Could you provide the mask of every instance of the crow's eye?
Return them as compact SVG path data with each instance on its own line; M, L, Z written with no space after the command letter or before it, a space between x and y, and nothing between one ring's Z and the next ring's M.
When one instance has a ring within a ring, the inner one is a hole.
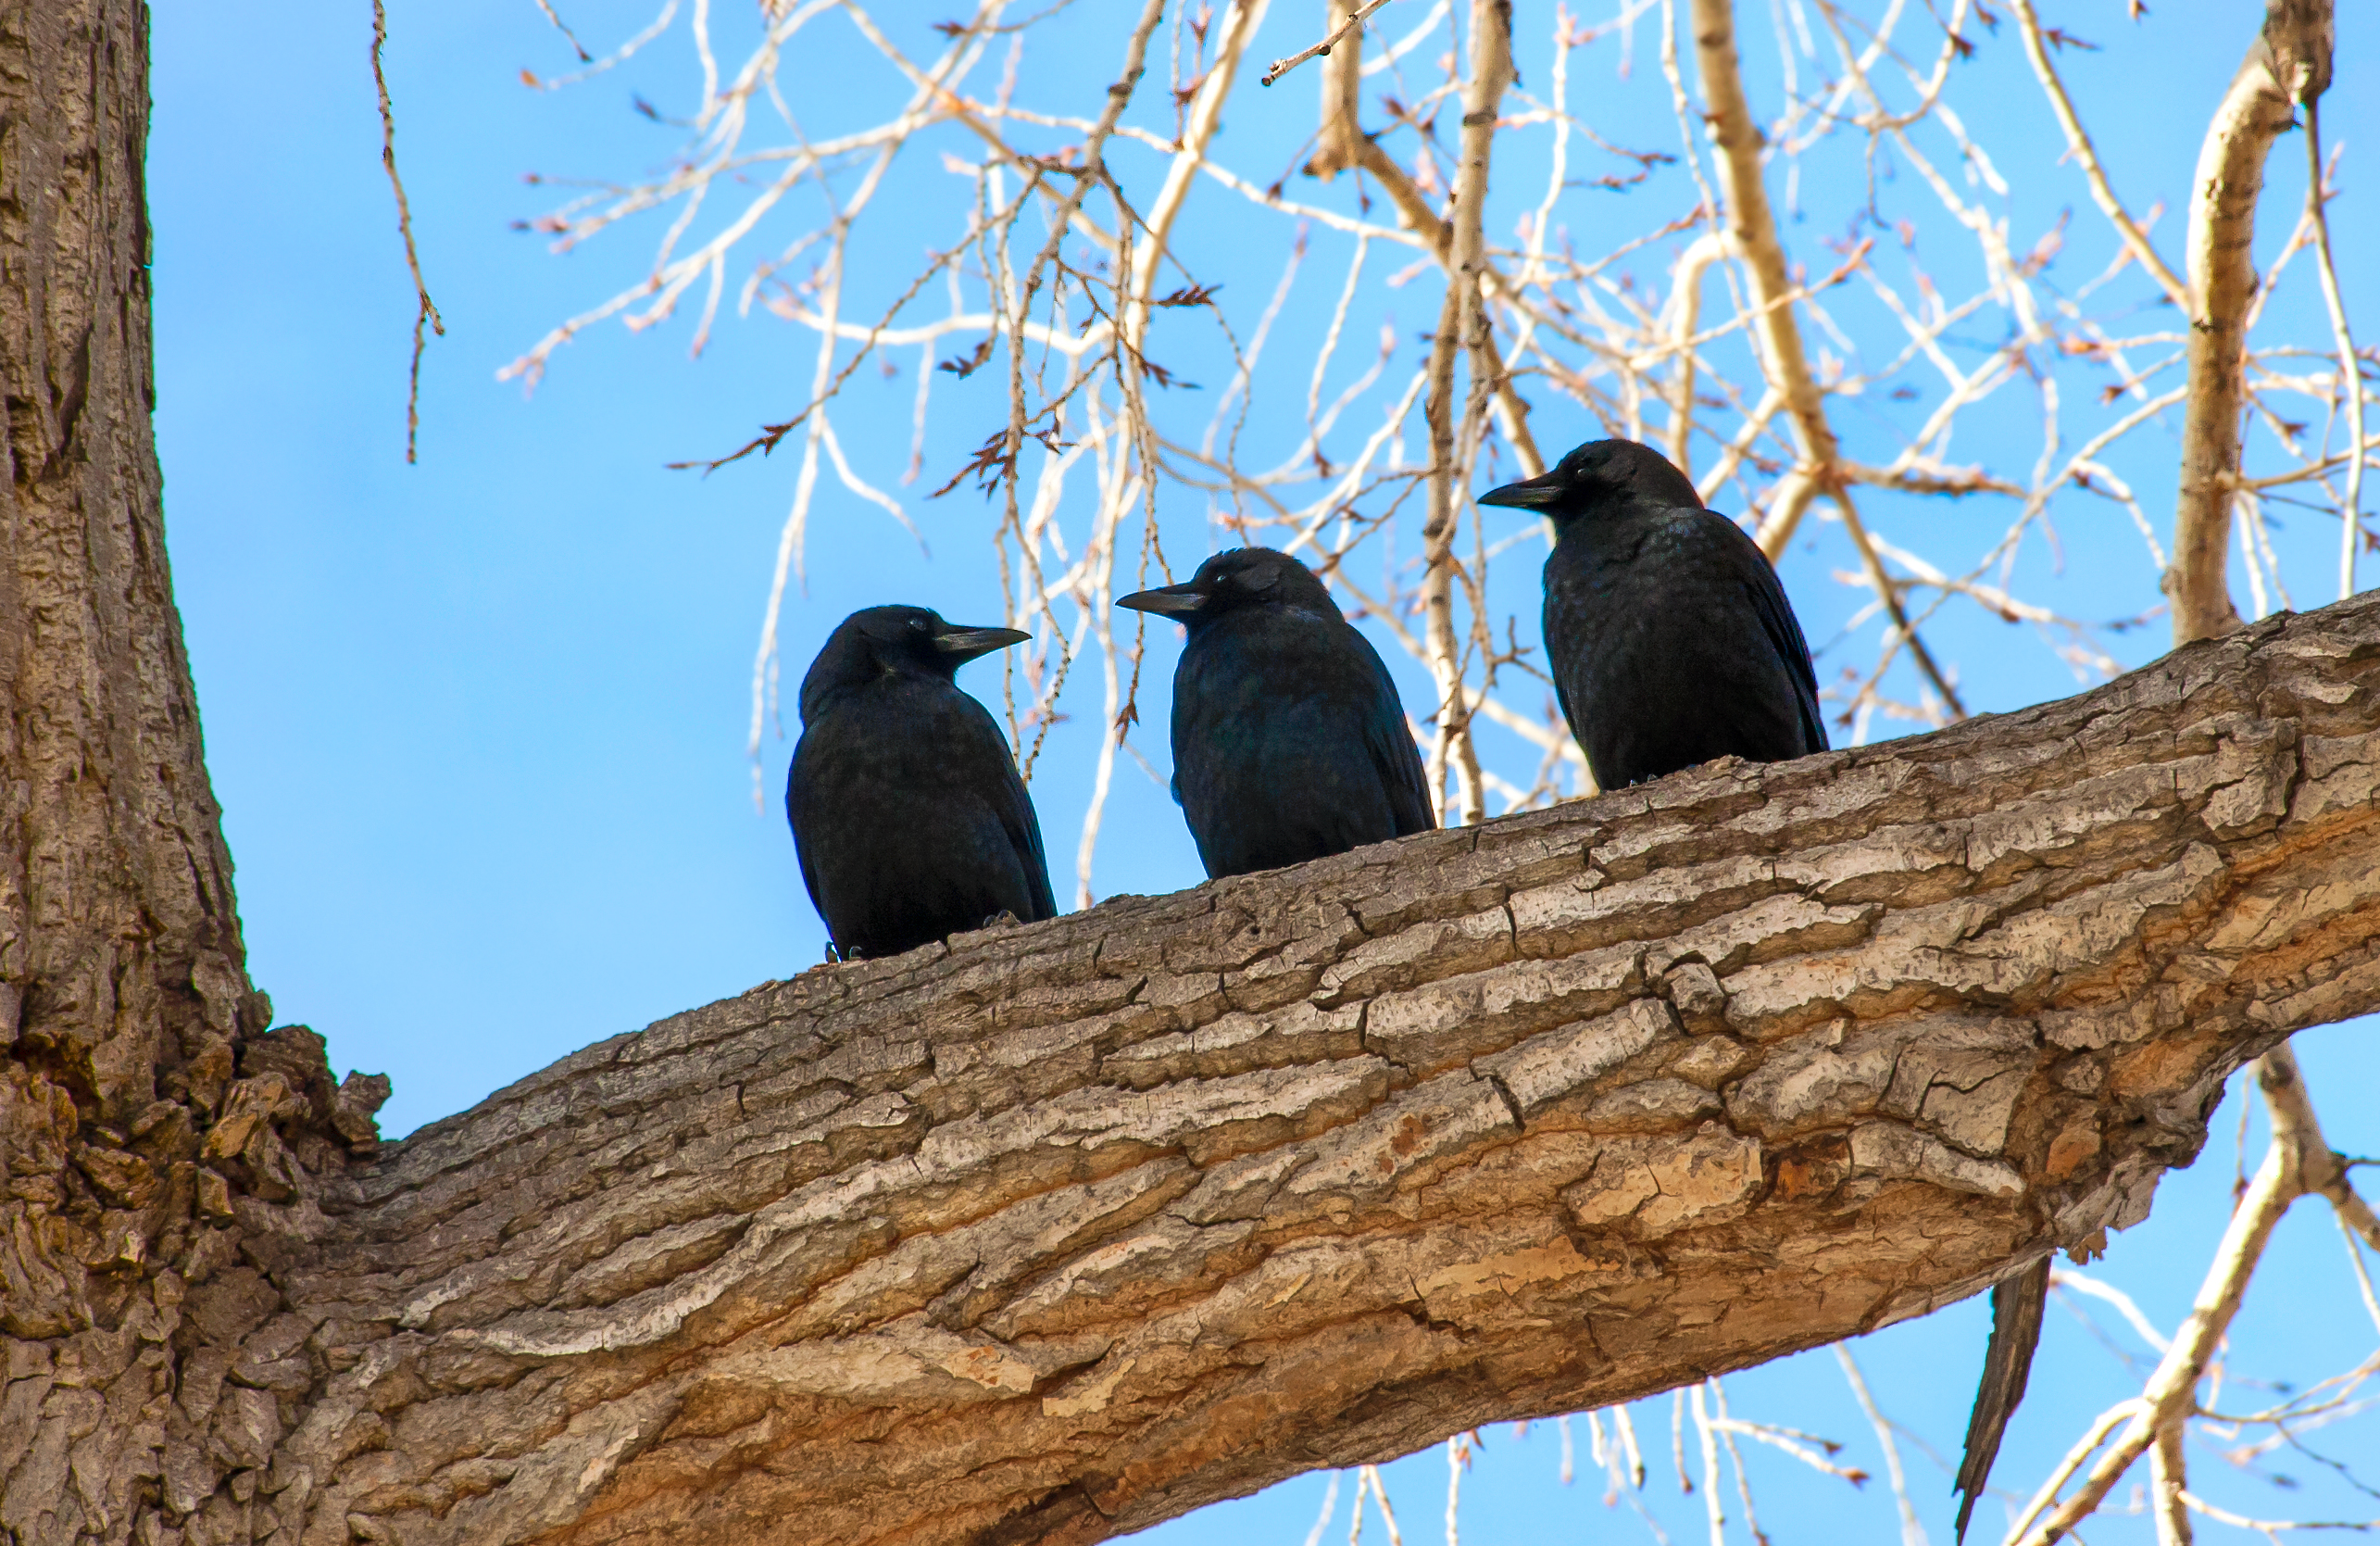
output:
M909 629L913 632L921 634L928 631L929 625L923 619L912 619L908 624Z

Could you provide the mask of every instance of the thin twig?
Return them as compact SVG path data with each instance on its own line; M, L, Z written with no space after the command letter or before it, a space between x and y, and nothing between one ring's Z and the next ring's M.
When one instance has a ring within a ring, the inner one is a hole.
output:
M2345 599L2354 593L2356 559L2361 538L2361 503L2365 460L2365 409L2361 366L2355 349L2333 256L2326 210L2318 97L2311 97L2303 103L2309 182L2308 216L2312 227L2322 286L2337 352L2341 391L2345 393L2351 450L2346 464L2347 487L2341 508L2342 528L2339 564L2339 599Z
M1899 1515L1903 1546L1929 1546L1928 1538L1910 1499L1898 1450L1889 1424L1876 1405L1860 1371L1847 1343L1837 1342L1833 1348L1860 1407L1871 1424L1885 1458L1887 1475Z
M409 270L417 291L417 314L413 323L407 413L407 463L417 461L419 377L425 343L425 323L442 337L445 332L442 319L425 286L411 224L408 201L399 174L394 145L394 117L382 58L387 31L383 0L373 0L373 27L371 64L383 134L382 162L395 192L400 233Z
M1259 85L1268 87L1288 71L1313 57L1330 55L1334 45L1359 28L1365 19L1387 4L1390 0L1370 0L1350 16L1347 22L1322 40L1296 54L1275 60L1259 78Z
M593 57L570 29L559 16L550 0L534 0L539 9L570 44L575 52L580 63L593 63Z
M2067 140L2071 155L2083 169L2092 197L2121 238L2125 251L2157 283L2175 307L2188 307L2188 289L2159 256L2144 232L2114 193L2090 137L2084 127L2049 56L2041 25L2031 0L2011 0L2029 61L2047 94Z

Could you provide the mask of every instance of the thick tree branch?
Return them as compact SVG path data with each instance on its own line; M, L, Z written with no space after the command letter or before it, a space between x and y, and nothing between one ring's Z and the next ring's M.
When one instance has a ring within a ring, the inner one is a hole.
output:
M1475 1422L1612 1402L1883 1325L1974 1291L2020 1258L2136 1221L2162 1169L2195 1154L2223 1075L2295 1028L2380 1003L2380 601L2364 599L2213 640L2084 697L1915 739L1762 768L1730 761L1609 797L911 953L816 972L599 1045L410 1139L322 1197L332 1215L239 1200L244 1248L283 1290L227 1263L194 1297L236 1362L260 1339L314 1370L265 1483L282 1540L756 1540L797 1516L812 1541L1096 1540L1312 1466L1395 1455ZM167 1447L168 1475L217 1463Z

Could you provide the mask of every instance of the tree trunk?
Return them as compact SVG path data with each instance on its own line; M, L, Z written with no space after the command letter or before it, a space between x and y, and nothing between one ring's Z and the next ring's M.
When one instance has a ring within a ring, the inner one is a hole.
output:
M21 1542L123 1537L153 1481L174 1388L174 1324L191 1254L198 1136L232 1082L242 1026L259 1031L269 1010L251 994L164 549L155 445L144 165L147 113L145 12L134 0L21 0L0 10L0 372L6 383L7 479L0 488L0 1535Z
M2206 642L2084 698L1910 740L1760 768L1729 761L1599 799L813 974L600 1044L384 1152L368 1117L384 1081L331 1088L319 1042L249 992L161 543L144 261L144 16L130 0L47 0L0 11L0 334L12 473L0 522L0 1527L14 1542L676 1541L1094 1541L1315 1465L1397 1454L1472 1423L1616 1401L1923 1313L2057 1245L2086 1250L2146 1213L2157 1175L2195 1154L2223 1075L2296 1029L2380 1003L2380 601L2362 600Z

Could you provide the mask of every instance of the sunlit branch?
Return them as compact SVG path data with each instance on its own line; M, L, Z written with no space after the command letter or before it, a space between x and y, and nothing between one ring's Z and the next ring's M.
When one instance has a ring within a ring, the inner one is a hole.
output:
M2176 307L2189 307L2188 289L2160 257L2143 230L2113 191L2090 136L2084 127L2052 60L2032 0L2010 0L2029 61L2048 98L2073 158L2083 169L2093 200L2117 232L2126 250Z

